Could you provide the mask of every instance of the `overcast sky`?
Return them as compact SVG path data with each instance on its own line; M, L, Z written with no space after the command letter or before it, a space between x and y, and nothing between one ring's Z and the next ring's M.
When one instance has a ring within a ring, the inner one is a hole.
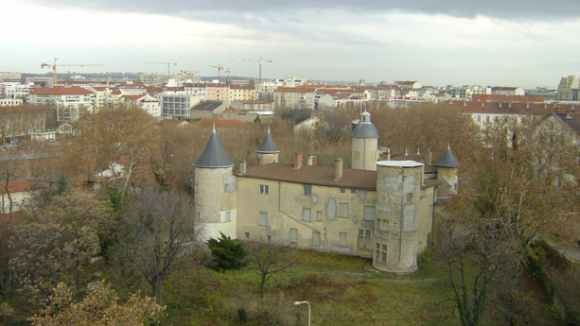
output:
M216 69L207 66L220 64L231 69L232 75L258 77L258 64L254 61L261 56L273 62L262 64L262 78L290 76L321 80L350 81L365 79L369 82L404 80L418 80L424 85L462 85L467 84L532 87L539 86L556 87L562 76L579 75L580 47L580 0L489 0L485 1L433 0L400 1L384 0L368 0L358 4L354 1L332 0L249 1L231 0L198 1L186 0L0 0L3 15L0 24L3 33L0 44L0 71L46 73L39 64L57 57L62 64L94 63L104 67L61 67L59 71L94 72L120 71L135 72L167 72L167 65L141 63L165 61L177 62L171 71L196 70L203 76L216 75Z

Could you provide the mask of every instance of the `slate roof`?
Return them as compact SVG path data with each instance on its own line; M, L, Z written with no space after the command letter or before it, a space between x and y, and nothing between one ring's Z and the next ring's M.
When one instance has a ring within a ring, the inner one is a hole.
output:
M294 164L274 163L260 165L247 167L247 172L242 177L246 177L307 184L371 190L376 190L377 171L372 171L343 168L343 177L337 181L334 180L334 167L328 166L315 166L303 165L298 169L294 169Z
M436 167L443 167L450 168L459 167L459 164L455 158L450 147L447 148L447 149L439 160L433 165Z
M257 151L255 152L267 154L270 153L278 153L280 152L276 146L271 135L270 128L271 127L268 127L268 131L261 145Z
M203 151L194 164L195 167L214 168L221 168L230 167L234 165L225 152L218 138L214 127L214 129Z
M375 126L370 122L359 122L354 129L352 133L352 137L355 138L378 138L379 136L378 132Z

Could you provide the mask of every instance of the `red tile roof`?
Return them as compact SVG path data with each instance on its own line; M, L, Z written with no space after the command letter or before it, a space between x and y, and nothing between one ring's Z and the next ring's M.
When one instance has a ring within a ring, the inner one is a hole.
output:
M20 180L12 181L8 182L8 190L10 193L14 193L34 190L43 189L47 188L43 184L38 181L34 179L27 179L25 180ZM5 194L5 183L0 183L0 194Z
M492 94L473 94L471 100L474 101L494 101L517 102L544 102L544 96L539 95L535 96L525 95L514 95Z

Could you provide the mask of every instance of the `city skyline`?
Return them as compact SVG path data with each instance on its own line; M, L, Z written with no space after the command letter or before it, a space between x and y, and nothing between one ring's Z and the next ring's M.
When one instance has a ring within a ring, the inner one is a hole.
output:
M16 71L26 73L47 73L39 64L57 57L60 63L103 63L102 67L62 68L62 72L69 71L84 73L114 71L167 73L167 65L152 65L141 62L177 62L171 71L196 70L203 76L217 76L217 70L207 66L220 64L231 69L232 75L258 77L257 58L272 59L272 63L263 63L262 78L277 78L290 75L313 80L356 81L363 78L372 83L399 80L418 80L424 85L468 84L531 87L539 86L556 87L562 76L577 75L573 68L578 65L573 41L580 30L578 11L580 2L560 1L547 5L538 1L487 2L484 6L450 0L440 2L416 1L411 4L386 1L371 1L355 5L342 1L293 2L280 4L263 1L247 3L222 0L205 3L179 1L168 4L151 1L71 1L67 0L29 1L2 0L5 12L12 12L0 24L5 31L5 50L0 55L0 71Z

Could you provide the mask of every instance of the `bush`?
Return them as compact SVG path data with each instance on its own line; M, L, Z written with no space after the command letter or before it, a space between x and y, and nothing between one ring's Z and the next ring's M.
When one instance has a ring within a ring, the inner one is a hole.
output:
M246 266L246 259L247 254L242 243L236 242L229 237L220 232L222 238L218 239L210 238L207 243L213 255L213 259L208 262L208 267L209 267L218 271L222 270L223 271L231 269L236 270Z

